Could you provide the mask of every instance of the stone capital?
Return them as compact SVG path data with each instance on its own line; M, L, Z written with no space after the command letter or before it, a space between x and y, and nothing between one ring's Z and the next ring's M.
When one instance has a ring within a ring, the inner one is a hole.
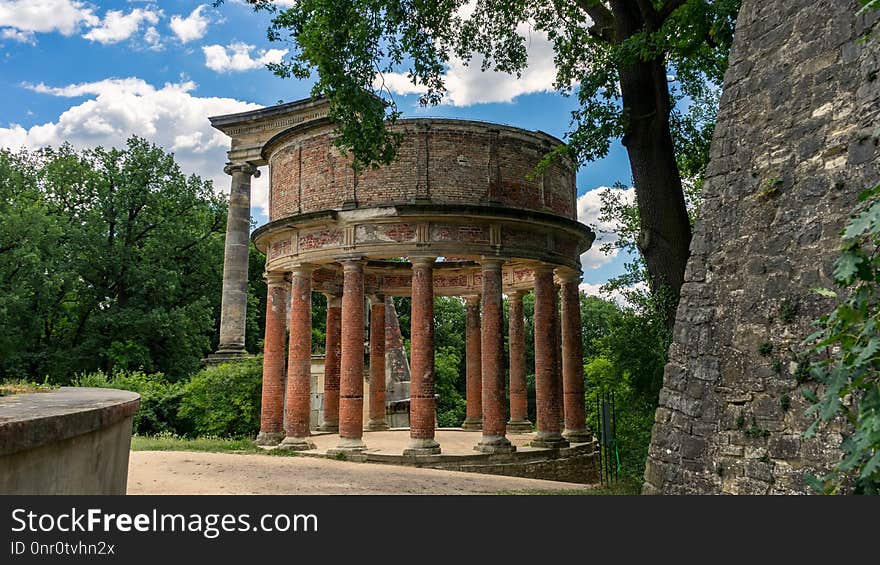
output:
M249 163L236 163L230 162L225 165L223 170L225 174L231 175L237 172L239 172L254 176L254 178L260 178L260 172L257 167Z
M316 265L308 263L300 263L292 266L290 270L292 277L311 277L311 275L315 269Z
M362 271L367 261L362 255L358 255L356 256L343 256L338 258L337 260L342 266L344 271Z
M496 257L490 257L482 256L479 262L481 266L482 270L501 270L504 263L505 263L505 259Z
M481 299L480 295L467 295L469 296L465 296L466 304L469 306L479 306L481 301Z
M279 271L273 271L264 273L264 279L269 287L270 286L284 285L288 284L286 278L286 273Z
M371 305L383 305L384 307L385 301L385 295L380 293L374 293L368 295Z
M556 278L558 278L561 283L580 283L581 279L581 274L579 270L569 268L565 267L560 267L555 270Z
M326 297L327 303L327 308L337 308L341 307L341 303L342 297L341 292L321 292Z
M423 267L428 266L433 267L435 263L436 259L435 255L417 255L408 257L410 262L414 268L418 266Z
M523 298L527 291L523 290L514 290L507 293L508 299L515 302L521 302Z

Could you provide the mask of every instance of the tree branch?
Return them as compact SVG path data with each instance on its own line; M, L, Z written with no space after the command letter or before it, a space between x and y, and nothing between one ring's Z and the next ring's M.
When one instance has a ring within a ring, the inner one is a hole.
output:
M610 43L614 41L615 19L613 13L600 2L596 0L575 0L578 7L586 13L593 21L593 25L589 30L590 35Z

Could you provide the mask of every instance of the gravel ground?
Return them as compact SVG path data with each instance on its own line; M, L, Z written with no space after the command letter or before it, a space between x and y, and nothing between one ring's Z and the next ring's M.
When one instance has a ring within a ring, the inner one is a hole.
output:
M299 456L289 457L255 454L155 451L132 451L130 460L128 480L128 494L444 494L486 494L501 491L553 491L583 489L581 485L550 481L375 464L358 463Z

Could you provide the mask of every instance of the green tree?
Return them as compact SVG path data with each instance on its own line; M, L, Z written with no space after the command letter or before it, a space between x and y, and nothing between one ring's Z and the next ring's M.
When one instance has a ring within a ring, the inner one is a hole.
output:
M183 174L171 155L142 139L132 137L124 149L95 149L76 151L69 146L16 154L0 151L0 188L3 192L0 217L3 232L0 247L0 348L0 376L24 375L66 382L76 373L142 369L147 372L161 372L173 380L193 373L215 337L222 279L223 237L226 212L225 199L215 194L210 182Z
M478 54L483 68L518 74L527 66L526 39L517 29L524 24L546 33L554 45L557 69L556 86L564 95L576 95L580 107L573 112L567 147L554 149L582 163L607 155L611 139L620 139L627 150L638 203L639 235L636 241L646 265L652 290L667 287L674 300L666 315L670 328L689 250L691 231L682 183L705 158L714 120L714 98L726 67L739 0L544 0L539 2L478 0L469 15L464 9L466 0L421 1L377 0L303 0L286 9L268 0L247 0L256 9L272 12L269 40L291 42L290 58L269 66L277 75L302 79L317 75L312 94L330 99L330 117L338 123L338 145L353 154L355 168L376 166L393 161L401 138L386 127L400 115L391 93L382 88L382 73L406 70L413 83L424 90L419 101L424 105L440 103L446 91L443 75L452 56L467 61ZM675 81L670 88L669 73L675 73Z

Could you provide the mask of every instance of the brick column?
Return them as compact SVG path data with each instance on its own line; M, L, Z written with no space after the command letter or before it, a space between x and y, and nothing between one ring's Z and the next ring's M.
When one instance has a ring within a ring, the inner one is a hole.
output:
M385 303L383 295L370 296L371 305L370 310L370 359L369 363L370 387L370 407L367 429L372 431L387 430L385 398L386 394L385 383L386 377L385 348Z
M482 379L481 366L482 362L481 345L480 296L467 296L466 301L466 417L461 429L470 430L482 430Z
M267 288L267 300L264 343L261 406L261 420L260 431L255 441L257 445L276 445L284 439L283 416L284 405L285 343L285 320L288 285L283 272L265 273Z
M434 332L433 307L433 275L434 257L411 257L412 266L411 315L411 370L410 441L408 447L404 450L403 455L424 455L439 454L441 450L439 444L435 439Z
M343 268L343 289L341 327L341 361L340 370L339 445L329 453L361 451L367 447L362 440L363 430L364 308L364 290L363 261L349 259L341 261Z
M339 405L341 338L341 296L334 294L326 294L327 301L325 352L323 397L322 408L323 416L320 430L335 433L339 431Z
M562 374L562 334L560 308L559 302L557 299L556 306L553 310L554 322L554 345L556 384L556 404L559 410L560 430L564 430L565 425L563 381ZM554 282L555 297L560 297L560 286Z
M528 433L532 431L532 425L527 416L527 398L525 350L525 334L523 314L523 291L514 291L508 294L509 344L509 384L510 420L507 424L507 430L512 433Z
M559 375L556 369L557 362L555 350L555 313L557 306L556 288L554 284L552 267L543 266L535 269L535 301L534 324L537 421L537 435L530 445L537 447L559 447L569 445L562 437L560 431L558 384Z
M563 399L565 426L563 435L570 443L581 443L591 441L592 437L586 427L582 343L582 331L579 292L580 273L576 272L560 272L562 299L561 322Z
M502 260L494 258L483 258L481 262L483 287L482 292L481 342L482 364L482 398L483 418L482 437L474 449L487 453L510 453L516 449L506 437L506 414L504 398L505 381L504 368L504 346L502 292Z
M309 265L300 265L293 268L291 275L290 310L288 361L285 418L285 428L286 436L279 446L282 448L296 450L314 449L315 445L310 440L311 350L311 276L313 267Z
M224 169L225 173L231 175L231 189L229 199L225 243L219 346L217 352L209 356L209 361L221 362L230 358L245 356L245 335L247 294L250 218L251 176L259 177L259 169L248 163L229 163Z

